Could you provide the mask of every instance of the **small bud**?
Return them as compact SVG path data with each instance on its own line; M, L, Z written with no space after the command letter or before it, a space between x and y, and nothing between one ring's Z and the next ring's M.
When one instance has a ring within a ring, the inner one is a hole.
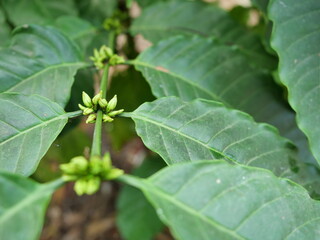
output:
M94 112L95 111L91 108L85 108L83 111L83 115L88 115Z
M90 173L94 175L95 175L99 174L102 170L103 166L103 163L99 156L94 156L90 158L90 163L89 161L90 167Z
M96 117L96 115L94 114L90 114L87 119L86 121L87 125L89 123L95 123Z
M99 99L99 104L101 108L106 108L108 104L107 100L105 99Z
M106 180L111 180L115 179L124 174L124 171L120 169L116 168L111 169L110 172L109 170L105 176L104 176Z
M72 158L69 164L71 164L74 168L76 170L76 174L77 173L85 172L88 168L89 164L87 159L85 157L81 156L77 156L77 157Z
M113 50L111 48L104 46L103 45L102 50L107 58L109 58L113 56Z
M83 91L82 94L82 98L83 102L86 107L92 107L92 104L91 99L89 95Z
M99 59L100 57L99 51L95 48L94 51L94 57L95 59Z
M81 179L77 180L74 186L74 189L77 194L78 196L79 194L79 196L84 194L85 192L86 194L87 188L87 180L85 179Z
M93 97L92 102L94 105L97 105L99 101L100 100L102 95L102 91L101 90L98 94Z
M123 109L119 109L121 110L113 111L112 111L109 113L107 114L111 117L113 117L119 114L120 114L125 110Z
M103 162L103 166L104 170L108 170L107 171L111 169L112 166L110 154L108 151L103 157L102 162Z
M123 63L125 62L124 58L118 55L114 55L110 58L109 63L111 66L112 66Z
M63 174L62 179L67 182L68 181L74 181L78 179L78 176L74 175L64 175Z
M114 119L105 114L103 114L103 122L112 122Z
M78 104L79 109L84 110L87 108L83 106L84 105Z
M109 112L113 110L113 108L114 110L117 104L117 95L115 95L109 102L106 108L106 111Z
M98 191L100 187L100 183L101 181L99 177L93 177L89 179L88 178L86 189L86 194L90 194L89 195L93 194Z

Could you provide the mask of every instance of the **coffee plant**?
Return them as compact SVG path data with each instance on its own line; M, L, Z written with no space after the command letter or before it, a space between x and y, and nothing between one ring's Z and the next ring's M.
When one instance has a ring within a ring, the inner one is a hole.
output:
M230 10L223 10L217 3L183 0L147 0L127 1L105 0L94 1L0 0L0 15L0 240L26 240L39 239L48 203L53 193L66 182L74 182L74 189L78 195L93 194L99 190L102 181L116 180L124 186L118 198L117 223L124 240L150 240L166 225L176 239L185 240L242 239L265 240L320 240L320 150L320 0L253 0L250 7L238 6ZM80 115L88 125L95 125L90 150L81 155L69 157L60 165L60 177L44 183L35 179L44 172L40 166L46 162L45 155L56 138L61 139L79 123ZM123 140L116 138L112 146L103 146L104 126L114 126L116 136L123 134L132 135L131 124L126 118L133 120L136 132L147 148L154 152L131 176L113 165L109 150ZM134 47L136 35L142 36L153 45L138 54ZM137 4L141 7L141 16L131 18L128 10ZM144 80L148 83L156 100L152 97ZM119 37L124 37L127 43L119 44ZM255 16L256 24L249 24Z

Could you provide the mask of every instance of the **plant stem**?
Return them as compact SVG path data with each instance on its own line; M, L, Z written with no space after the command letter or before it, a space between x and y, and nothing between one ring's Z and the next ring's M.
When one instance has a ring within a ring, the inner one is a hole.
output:
M100 109L97 113L97 116L95 126L91 151L91 157L96 156L101 156L102 135L102 121L103 113ZM102 98L106 98L107 93L108 81L109 71L110 65L106 64L103 70L103 72L100 84L100 89L102 92ZM108 44L111 49L115 48L114 47L115 35L114 31L109 32L108 40Z

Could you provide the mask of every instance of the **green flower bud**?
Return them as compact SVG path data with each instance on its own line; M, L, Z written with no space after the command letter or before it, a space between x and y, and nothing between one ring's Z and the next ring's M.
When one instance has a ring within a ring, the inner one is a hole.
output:
M92 107L92 104L91 99L88 94L83 91L82 94L82 98L83 102L86 107Z
M81 156L77 156L77 157L72 158L69 164L71 164L74 168L76 171L76 173L83 172L87 171L89 165L88 161L85 157Z
M93 97L92 102L94 105L97 105L99 101L100 100L102 95L102 91L101 90L98 94Z
M68 181L74 181L78 179L78 176L74 175L64 175L63 174L62 179L67 182Z
M103 163L99 156L94 156L92 157L91 157L90 161L89 165L90 163L90 173L94 175L99 175L103 168Z
M110 170L104 175L104 178L107 180L111 180L115 179L124 174L124 171L120 169L116 168L114 168Z
M93 177L89 179L88 178L86 189L86 194L90 194L89 195L93 194L99 190L101 181L99 177Z
M99 102L100 107L104 109L105 108L107 107L108 103L106 99L100 99Z
M120 114L125 110L123 109L119 109L121 110L113 111L112 111L109 113L107 114L111 117L113 117L119 114Z
M103 122L112 122L114 119L105 114L103 114Z
M85 108L83 111L83 115L88 115L94 112L95 111L91 108Z
M117 104L117 95L115 95L109 102L106 108L106 111L109 112L115 109L115 108Z
M95 123L96 117L96 115L94 114L90 114L87 119L86 121L87 125L89 123Z
M113 66L119 64L121 64L125 62L124 58L118 55L114 55L110 58L109 63L112 67Z
M85 110L87 108L83 106L84 105L78 104L78 106L81 110Z
M103 47L102 45L102 50L107 58L109 58L113 56L113 50L111 48L107 47L104 45Z
M94 59L97 60L101 57L100 56L99 52L95 47L94 52Z
M108 151L103 157L102 161L103 165L103 169L107 171L109 171L110 170L112 166L110 154Z
M74 186L74 189L77 194L78 195L80 196L84 194L85 192L86 194L87 188L87 180L85 179L80 179L78 180L77 180Z

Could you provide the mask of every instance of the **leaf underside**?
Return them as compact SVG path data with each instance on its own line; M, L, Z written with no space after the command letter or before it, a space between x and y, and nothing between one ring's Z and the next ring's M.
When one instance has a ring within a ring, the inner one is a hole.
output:
M1 93L0 98L0 169L28 176L34 172L40 160L47 151L51 144L62 130L67 122L68 116L58 104L54 103L47 99L36 95L26 95L14 93Z
M316 0L297 1L293 0L285 0L283 1L273 1L270 3L269 16L273 22L273 31L271 44L278 54L280 59L279 70L280 79L283 84L287 86L289 94L289 102L292 107L297 113L297 122L302 131L307 135L312 152L320 165L320 69L320 47L319 43L320 37L320 30L319 26L320 18L320 2Z

